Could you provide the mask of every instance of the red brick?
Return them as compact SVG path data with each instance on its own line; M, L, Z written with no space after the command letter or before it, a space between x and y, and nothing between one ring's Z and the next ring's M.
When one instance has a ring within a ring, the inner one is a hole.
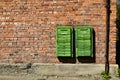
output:
M13 63L29 62L32 60L33 62L46 63L60 63L60 62L56 56L56 34L55 30L57 25L90 25L94 28L95 34L95 47L96 51L95 55L97 56L95 60L96 60L96 63L104 63L105 47L105 40L106 14L105 4L104 0L93 0L69 0L71 1L65 0L59 0L57 1L49 0L5 0L0 0L0 49L0 57L4 57L5 58L0 58L0 62L15 62ZM115 56L116 52L115 48L116 36L116 22L115 24L116 16L116 0L112 0L111 3L111 11L112 9L111 18L110 39L110 61L111 63L115 63L115 57L111 56ZM14 52L14 51L19 49L19 54L17 54L19 57L16 56L15 58L8 55L4 55L4 53L6 54L10 54ZM37 52L38 56L37 57L33 56L32 57L29 55L34 53ZM23 55L24 59L20 59ZM10 59L6 58L9 57Z

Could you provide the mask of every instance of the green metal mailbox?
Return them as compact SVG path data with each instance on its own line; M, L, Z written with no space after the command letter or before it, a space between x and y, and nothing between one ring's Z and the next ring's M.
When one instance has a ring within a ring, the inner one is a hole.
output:
M73 31L72 26L57 26L56 29L56 53L57 57L72 57L72 53L73 49L72 47L73 43L72 45L73 35Z
M93 28L89 26L76 26L75 31L75 38L76 52L76 57L80 57L85 56L83 57L88 56L94 57L93 56Z

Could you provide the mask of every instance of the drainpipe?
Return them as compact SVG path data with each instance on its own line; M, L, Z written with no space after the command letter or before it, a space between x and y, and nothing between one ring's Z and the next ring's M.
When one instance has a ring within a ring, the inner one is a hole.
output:
M106 0L106 7L105 5L106 9L106 40L105 45L106 43L105 48L105 73L108 74L109 74L109 39L110 25L110 15L111 11L110 8L110 0Z

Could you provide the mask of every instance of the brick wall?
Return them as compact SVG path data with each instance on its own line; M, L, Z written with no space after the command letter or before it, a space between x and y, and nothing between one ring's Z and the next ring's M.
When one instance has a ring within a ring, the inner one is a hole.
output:
M56 31L55 27L58 25L92 25L95 31L95 54L96 58L95 59L96 63L104 63L105 47L105 29L106 23L105 25L106 17L106 13L105 4L104 0L0 0L0 62L3 63L25 63L30 62L51 63L58 63L60 62L56 56L56 40L55 35L56 37ZM116 17L116 0L111 0L111 8L112 12L111 17L110 38L110 61L111 63L115 63L116 49L116 23L115 25Z

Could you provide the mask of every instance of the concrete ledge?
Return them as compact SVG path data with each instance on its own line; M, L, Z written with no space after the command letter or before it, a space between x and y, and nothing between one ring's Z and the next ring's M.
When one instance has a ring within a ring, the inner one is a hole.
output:
M51 80L105 80L101 77L100 73L104 71L104 64L45 64L39 63L41 64L35 63L37 64L33 64L31 67L27 68L27 65L29 64L0 64L0 80L36 80L40 79ZM118 80L120 79L116 77L116 71L118 67L117 65L110 65L110 74L112 77L112 79L110 80Z
M92 75L99 74L104 71L104 65L102 64L47 64L47 66L45 65L39 65L39 66L35 72L38 74L46 75L50 75L63 76L75 76L88 75ZM115 73L117 69L117 65L111 65L110 68L110 73L113 74Z
M0 75L17 75L32 74L39 75L54 76L76 76L87 75L91 74L90 75L100 74L103 70L104 72L104 64L41 64L43 63L39 64L37 63L35 64L34 64L30 67L32 68L26 68L27 64L0 64ZM111 74L115 74L117 69L117 65L110 65L110 72Z

